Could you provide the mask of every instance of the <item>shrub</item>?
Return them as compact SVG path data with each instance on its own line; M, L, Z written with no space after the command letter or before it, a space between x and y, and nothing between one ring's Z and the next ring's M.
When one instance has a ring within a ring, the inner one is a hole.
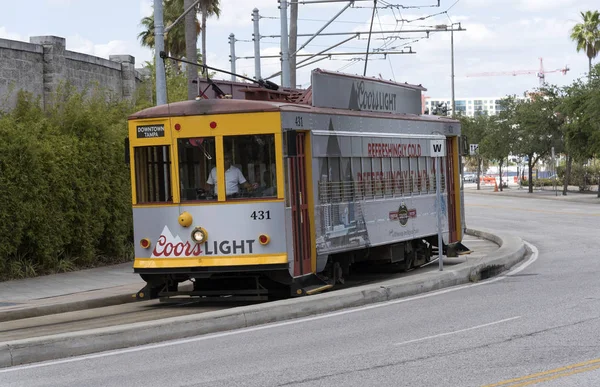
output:
M128 167L123 160L123 140L127 132L127 114L133 109L128 103L112 100L100 89L79 93L65 85L53 97L53 107L44 112L39 107L39 102L26 93L19 93L17 105L12 112L0 116L0 135L4 140L0 142L0 257L1 279L16 278L119 262L130 258L132 253L132 232L130 178Z

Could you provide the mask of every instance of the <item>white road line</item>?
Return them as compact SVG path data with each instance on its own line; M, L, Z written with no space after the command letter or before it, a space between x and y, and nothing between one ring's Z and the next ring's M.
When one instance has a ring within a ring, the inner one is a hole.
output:
M522 264L517 268L504 275L476 283L457 286L442 290L427 293L420 295L349 309L336 312L282 322L235 330L221 333L204 335L196 337L140 346L118 350L110 351L58 360L37 363L28 365L16 366L10 368L0 369L0 374L35 368L50 366L105 357L154 349L202 341L258 331L290 325L299 324L363 311L427 298L469 288L493 283L515 274L523 270L538 259L538 250L532 245L527 242L523 242L532 250L532 255L529 260Z
M510 321L521 318L521 316L517 316L505 319L489 323L476 326L455 331L435 335L407 341L393 344L393 345L398 346L417 342L436 338L451 335L468 331L482 328Z

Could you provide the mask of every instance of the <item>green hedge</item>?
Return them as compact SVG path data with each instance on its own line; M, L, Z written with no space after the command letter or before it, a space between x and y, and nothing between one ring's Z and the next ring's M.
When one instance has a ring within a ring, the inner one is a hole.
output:
M111 100L106 93L98 91L79 93L68 87L64 87L54 96L53 107L44 111L39 106L39 102L26 93L20 92L16 108L0 117L0 243L0 279L4 280L122 262L133 258L130 178L128 166L124 162L123 141L127 132L127 114L136 109L128 103Z

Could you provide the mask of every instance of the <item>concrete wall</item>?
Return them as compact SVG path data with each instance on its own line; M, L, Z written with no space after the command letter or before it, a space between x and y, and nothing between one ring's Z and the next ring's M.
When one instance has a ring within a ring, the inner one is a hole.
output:
M135 60L133 56L125 55L110 55L109 60L66 50L66 42L64 38L52 36L39 36L30 38L30 43L0 39L0 110L8 111L14 108L18 91L24 90L41 97L42 104L46 107L51 104L51 95L61 83L68 81L81 91L86 88L92 88L97 84L109 89L114 96L130 100L134 98L137 85L142 82L142 75L134 68Z

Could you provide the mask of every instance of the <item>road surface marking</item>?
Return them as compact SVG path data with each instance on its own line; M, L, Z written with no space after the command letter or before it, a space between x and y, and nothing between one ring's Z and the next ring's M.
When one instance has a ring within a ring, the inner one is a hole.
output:
M473 287L480 286L496 282L502 280L523 270L536 261L538 257L538 252L537 248L529 243L524 241L525 244L531 249L532 253L531 257L526 261L513 270L511 270L506 274L476 283L457 286L442 290L430 292L421 295L409 297L391 301L382 302L361 307L325 314L277 323L262 325L213 334L208 334L191 338L167 341L159 343L133 347L74 357L65 359L48 361L26 365L16 366L8 368L0 369L0 374L35 368L50 366L111 356L184 344L213 339L258 331L290 325L299 324L363 311L418 300Z
M497 321L476 326L455 331L425 337L398 343L393 344L398 346L417 342L436 338L455 334L473 330L482 328L510 321L521 318L521 316L517 316L505 319Z
M600 359L594 359L584 362L570 365L543 372L528 375L503 381L498 383L486 385L482 387L496 387L501 386L518 387L525 386L556 379L563 377L594 370L600 368Z

